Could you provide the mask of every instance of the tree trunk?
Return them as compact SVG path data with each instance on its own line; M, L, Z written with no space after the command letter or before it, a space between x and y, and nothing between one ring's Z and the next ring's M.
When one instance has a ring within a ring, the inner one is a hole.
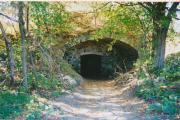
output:
M172 20L172 16L176 11L176 9L179 3L178 2L174 2L168 10L167 12L167 10L166 3L162 3L164 2L160 3L155 3L152 9L153 21L153 43L152 48L153 52L152 57L154 58L155 66L158 69L160 69L164 67L165 56L165 52L166 40L167 35L170 24L170 23Z
M26 32L25 27L24 23L25 25L23 18L23 12L24 4L23 2L19 2L19 11L18 15L19 19L19 27L21 35L21 41L22 55L22 62L23 76L23 84L26 89L28 89L27 74L27 69L26 54L27 54L26 51Z
M14 58L14 54L12 46L10 41L7 36L3 27L2 23L0 21L0 27L2 34L3 37L5 42L7 54L9 63L8 68L9 68L10 78L10 85L12 86L14 83L14 63L15 65Z
M164 67L165 50L166 40L167 34L168 28L169 30L170 21L165 14L166 13L165 11L166 7L166 3L158 3L154 6L153 13L153 35L152 48L153 52L152 50L152 56L154 59L155 68L160 69Z
M164 67L165 53L166 39L169 26L168 28L161 27L163 28L156 28L155 26L154 30L155 28L154 32L155 32L153 35L153 42L154 56L153 54L154 58L155 66L157 69L160 69Z
M27 2L26 11L26 25L27 33L29 33L29 4Z

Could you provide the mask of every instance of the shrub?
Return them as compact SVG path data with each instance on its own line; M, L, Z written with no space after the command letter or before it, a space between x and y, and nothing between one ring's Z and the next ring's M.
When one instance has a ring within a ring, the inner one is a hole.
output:
M180 82L179 76L180 74L180 51L179 53L170 55L167 57L166 62L164 69L157 71L152 71L154 72L150 74L153 76L155 76L158 78L151 80L150 80L146 77L139 76L144 80L143 84L137 87L136 91L136 95L144 99L150 103L149 107L147 109L148 112L153 112L162 113L170 115L180 114L178 113L180 112L179 107L180 107L178 102L180 102L178 100L180 96L179 88ZM160 80L159 78L164 78L164 80Z
M166 88L168 89L160 88L165 85L167 84L162 83L158 84L160 83L155 84L152 80L145 80L144 83L137 88L136 93L137 96L142 98L149 102L150 104L147 110L149 112L158 112L158 113L162 112L166 114L173 115L179 113L178 107L179 109L178 102L178 97L180 96L179 93L178 93L171 89Z
M30 84L30 88L31 87L34 89L39 88L37 89L52 90L57 90L59 89L60 91L61 87L61 83L59 82L62 82L54 77L48 78L45 73L41 72L38 72L36 73L37 77L36 79L38 80L35 80L35 75L34 77L33 73L28 73L28 80Z
M29 103L31 99L32 98L28 96L28 94L20 92L4 91L0 93L0 119L4 119L11 118L14 116L18 115L23 111L23 107L28 103Z
M26 120L42 120L42 113L38 110L36 110L27 115Z

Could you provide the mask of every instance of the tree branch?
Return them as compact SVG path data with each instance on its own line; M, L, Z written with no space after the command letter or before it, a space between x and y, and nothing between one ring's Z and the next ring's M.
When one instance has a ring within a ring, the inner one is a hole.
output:
M173 19L180 20L180 18L175 18Z
M110 3L112 2L108 2L104 4L98 8L95 9L95 11L101 10L101 9L105 7Z
M128 6L139 5L132 2L126 3L118 2L114 2L117 4L125 6Z
M10 20L16 22L18 22L18 20L14 19L15 18L9 17L9 16L2 13L0 13L0 15L5 17Z
M9 63L8 68L9 68L10 76L10 85L13 85L14 81L14 64L15 66L14 58L14 54L12 46L11 41L7 36L5 32L4 28L1 22L0 23L0 27L2 34L3 37L6 45L7 54Z
M176 12L177 9L176 9L179 4L179 2L174 2L168 11L167 17L170 18L171 18L171 15L175 12Z
M153 7L153 4L148 4L148 2L146 6L144 3L140 2L138 2L138 4L150 12L152 11L151 7ZM147 5L148 5L148 6L147 7Z

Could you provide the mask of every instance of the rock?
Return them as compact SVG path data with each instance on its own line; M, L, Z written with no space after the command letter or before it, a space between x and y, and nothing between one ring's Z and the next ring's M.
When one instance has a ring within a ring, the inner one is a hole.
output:
M161 83L166 81L165 77L158 77L153 81L156 83Z
M158 77L152 81L154 82L152 83L156 84L165 83L167 81L165 77Z
M159 83L159 79L158 78L154 79L153 83L154 82L155 83Z
M67 75L66 74L63 78L64 81L67 81L70 86L76 86L77 84L76 80L71 77Z
M65 75L61 73L60 72L60 76L64 77L63 76Z
M161 82L165 82L166 81L165 77L158 77L159 81Z

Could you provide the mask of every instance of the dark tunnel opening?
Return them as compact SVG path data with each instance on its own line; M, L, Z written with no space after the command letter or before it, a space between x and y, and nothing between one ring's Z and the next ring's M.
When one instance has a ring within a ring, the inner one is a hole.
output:
M89 54L87 55L82 55L80 59L81 63L81 66L80 71L82 76L86 78L97 78L101 77L101 55Z

